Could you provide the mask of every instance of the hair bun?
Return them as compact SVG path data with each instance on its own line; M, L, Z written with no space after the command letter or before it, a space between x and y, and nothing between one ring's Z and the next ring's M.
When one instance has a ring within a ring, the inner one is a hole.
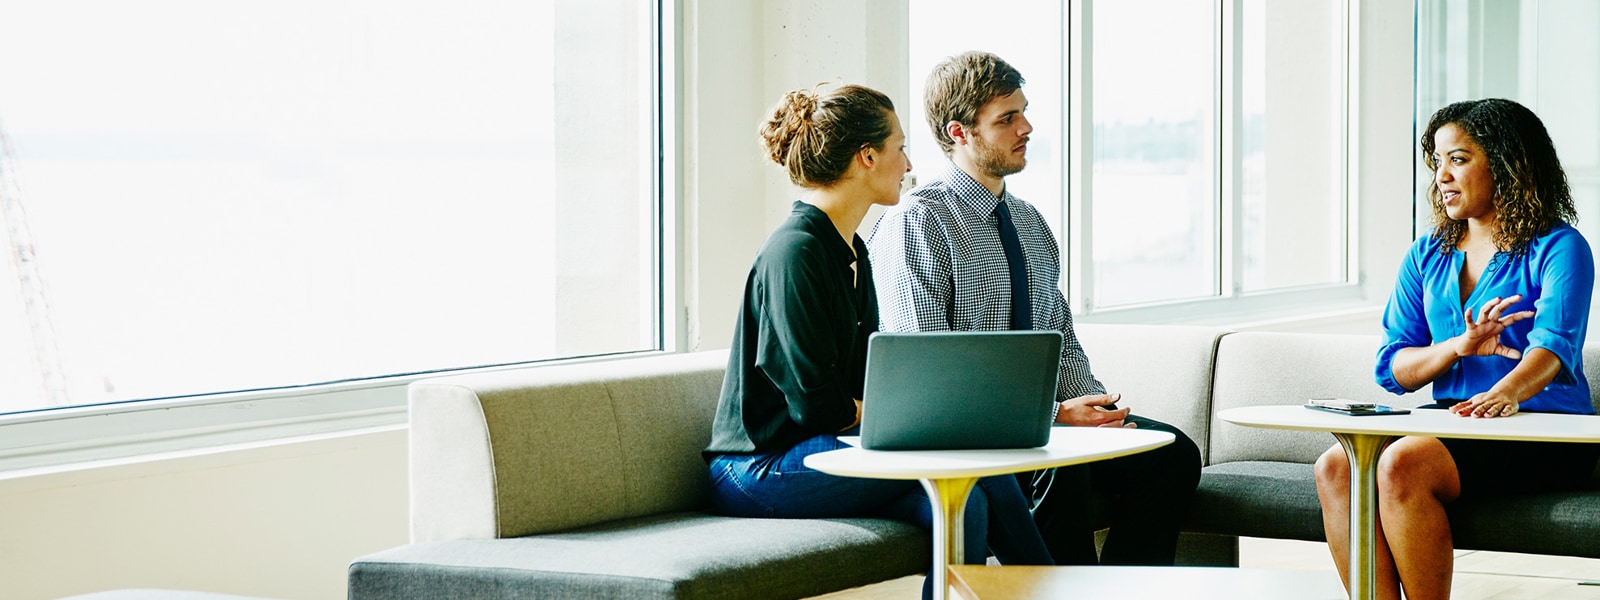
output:
M759 136L770 160L780 165L786 165L791 147L813 127L813 119L818 107L818 95L812 90L801 89L788 92L781 98L759 130Z
M769 159L786 169L792 182L806 188L817 188L832 184L845 176L856 154L867 145L881 150L883 143L891 134L895 121L892 102L882 93L857 85L846 85L820 94L816 88L789 91L776 103L758 129L759 138Z
M802 121L809 124L818 106L818 96L814 90L797 90L786 94L785 99L791 112Z

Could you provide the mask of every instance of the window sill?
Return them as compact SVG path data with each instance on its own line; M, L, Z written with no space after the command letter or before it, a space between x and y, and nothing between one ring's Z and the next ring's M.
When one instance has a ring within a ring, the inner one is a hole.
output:
M1148 305L1083 311L1074 306L1074 319L1086 323L1119 323L1192 325L1215 326L1241 330L1313 331L1346 331L1345 325L1356 322L1371 322L1370 330L1375 332L1384 303L1368 300L1359 286L1352 285L1320 287L1229 298L1213 298Z
M0 416L0 479L21 471L161 455L382 427L403 427L406 422L406 389L407 381L352 388L322 387L279 392L275 394L221 395L216 397L157 400L110 405L76 407Z
M30 476L46 470L66 470L160 458L360 432L404 428L407 423L407 387L412 381L465 373L537 368L548 365L593 362L661 353L645 352L444 372L277 390L75 407L0 415L0 481L19 476Z

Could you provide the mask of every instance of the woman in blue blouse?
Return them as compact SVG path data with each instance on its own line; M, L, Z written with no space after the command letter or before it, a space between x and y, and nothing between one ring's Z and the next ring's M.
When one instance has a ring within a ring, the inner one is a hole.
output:
M904 174L910 170L903 131L887 95L852 84L825 93L803 90L788 92L759 131L769 159L785 167L792 182L806 190L788 217L767 239L749 272L710 442L703 454L708 461L713 510L731 516L789 518L886 517L932 526L930 503L918 482L838 477L805 467L805 456L845 447L837 435L853 431L859 423L867 339L880 326L877 299L866 245L855 233L871 206L897 204ZM1008 476L982 478L969 496L964 533L966 559L981 564L990 550L1002 563L1050 565L1050 557L1015 478Z
M1594 261L1588 242L1569 224L1577 217L1562 167L1545 127L1529 109L1509 100L1487 99L1450 104L1433 115L1421 140L1424 160L1434 175L1428 191L1435 226L1431 233L1416 241L1401 264L1395 288L1383 316L1384 342L1378 353L1375 378L1385 388L1400 395L1432 384L1434 406L1468 418L1508 417L1522 411L1594 414L1581 360L1594 281ZM1453 565L1452 539L1444 504L1460 498L1564 489L1586 482L1600 456L1598 445L1402 437L1387 448L1378 465L1377 596L1418 600L1449 597ZM1349 466L1344 451L1336 445L1317 460L1316 475L1326 534L1337 568L1347 584Z

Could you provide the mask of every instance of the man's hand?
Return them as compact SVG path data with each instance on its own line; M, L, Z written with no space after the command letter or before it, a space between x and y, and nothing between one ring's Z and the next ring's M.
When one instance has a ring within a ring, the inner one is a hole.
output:
M1056 420L1058 423L1075 426L1104 427L1136 427L1135 423L1123 423L1130 411L1125 408L1117 408L1113 405L1120 400L1120 394L1087 395L1063 401Z
M859 399L853 399L855 407L855 417L851 424L840 429L840 431L846 431L861 424L863 401Z
M1464 310L1465 331L1455 339L1456 345L1455 351L1458 357L1498 355L1509 359L1520 359L1522 354L1519 350L1505 346L1500 344L1500 334L1508 326L1516 322L1534 316L1534 311L1529 310L1503 315L1504 311L1523 298L1519 293L1506 298L1494 298L1485 303L1479 312L1478 318L1474 319L1471 308Z

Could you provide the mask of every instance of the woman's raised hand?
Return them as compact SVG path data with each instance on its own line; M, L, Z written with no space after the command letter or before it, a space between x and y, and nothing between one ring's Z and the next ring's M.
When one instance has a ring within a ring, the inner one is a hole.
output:
M1471 307L1467 308L1464 312L1466 331L1458 337L1456 352L1458 356L1484 356L1497 355L1512 359L1520 359L1522 354L1520 350L1500 344L1500 335L1506 327L1516 322L1534 316L1534 311L1530 310L1521 311L1505 315L1504 311L1523 298L1518 294L1505 298L1494 298L1485 303L1475 320Z

